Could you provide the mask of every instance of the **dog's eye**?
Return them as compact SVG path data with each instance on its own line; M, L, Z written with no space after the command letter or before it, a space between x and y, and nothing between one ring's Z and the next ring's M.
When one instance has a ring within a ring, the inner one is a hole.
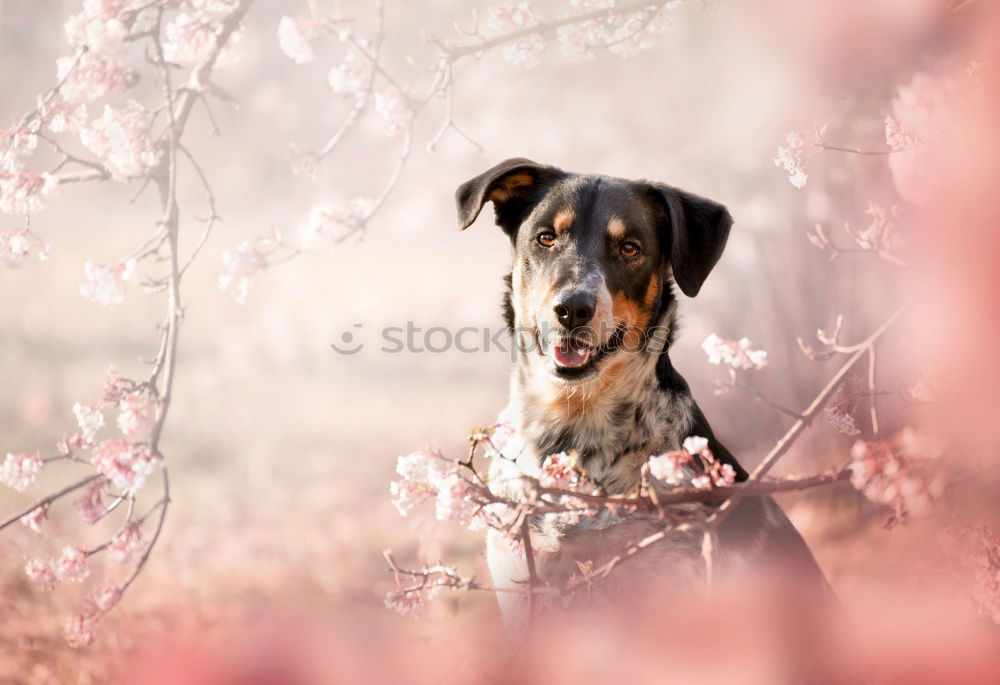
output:
M632 241L627 241L621 245L620 251L622 256L628 258L633 258L639 255L641 251L640 245Z
M536 238L538 244L544 247L551 247L555 244L556 240L556 236L554 232L550 231L544 231L539 234Z

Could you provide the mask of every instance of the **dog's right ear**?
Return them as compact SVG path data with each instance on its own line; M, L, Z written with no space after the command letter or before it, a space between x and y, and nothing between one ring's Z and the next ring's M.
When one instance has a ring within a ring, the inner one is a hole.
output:
M524 158L511 158L460 185L455 194L457 208L459 229L463 230L474 222L487 201L493 201L496 215L496 222L510 237L515 233L524 213L541 184L559 171L553 167L539 164Z

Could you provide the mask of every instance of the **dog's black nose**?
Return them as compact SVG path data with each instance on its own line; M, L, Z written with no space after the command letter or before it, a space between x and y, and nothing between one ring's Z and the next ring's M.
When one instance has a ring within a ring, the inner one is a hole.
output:
M585 292L577 292L562 296L553 308L560 324L570 330L586 324L593 318L596 304L596 296Z

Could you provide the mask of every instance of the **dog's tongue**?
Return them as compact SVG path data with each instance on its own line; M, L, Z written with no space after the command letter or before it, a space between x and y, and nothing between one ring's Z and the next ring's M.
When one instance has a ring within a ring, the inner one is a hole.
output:
M588 362L593 350L591 347L570 341L553 342L552 349L552 354L553 358L558 365L571 368L582 366Z

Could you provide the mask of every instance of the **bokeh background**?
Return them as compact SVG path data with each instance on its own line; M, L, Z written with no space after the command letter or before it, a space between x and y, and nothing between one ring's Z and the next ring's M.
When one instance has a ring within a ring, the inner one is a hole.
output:
M806 360L796 343L845 314L844 341L859 341L908 296L941 296L939 276L962 280L961 263L980 251L956 252L940 270L900 269L862 253L831 262L806 239L814 225L864 227L869 203L904 206L900 227L915 262L936 243L918 240L928 211L902 201L885 158L828 152L815 158L805 188L795 189L772 161L787 132L828 124L826 139L842 146L885 151L884 122L894 97L918 73L965 69L992 17L984 1L740 2L681 3L654 48L635 57L570 58L550 44L538 68L518 68L493 51L455 66L455 121L483 150L450 133L432 154L423 147L440 123L441 106L416 125L416 144L398 185L361 239L324 254L305 254L258 277L244 306L216 289L223 251L276 226L294 235L312 206L376 193L393 165L397 143L375 117L365 122L311 179L291 173L292 147L318 149L338 126L349 106L328 87L326 73L343 55L335 39L320 45L318 62L298 67L281 52L275 35L280 16L305 11L305 2L259 2L249 13L239 62L216 78L237 103L213 106L222 136L214 137L205 114L197 112L188 131L216 194L222 221L187 277L174 403L162 444L171 465L174 502L160 546L123 605L104 621L96 645L80 652L62 644L61 620L78 598L71 587L49 596L30 588L22 571L24 560L81 537L71 508L53 513L56 538L44 541L25 530L7 530L0 544L0 682L103 682L115 654L165 631L226 631L280 611L354 625L363 634L399 620L380 603L391 582L379 551L390 546L404 561L456 560L464 572L485 574L478 537L426 519L400 520L387 497L396 457L430 442L451 456L464 453L469 427L491 423L506 401L509 359L503 351L387 354L378 350L384 326L500 328L500 281L510 264L508 243L486 212L469 231L457 232L451 194L459 183L509 156L524 156L573 170L668 182L724 202L737 221L727 251L698 298L680 302L682 333L672 354L721 440L752 468L790 421L743 393L714 393L723 371L708 364L699 344L712 331L727 339L746 336L769 353L769 366L747 379L782 405L804 408L838 364ZM105 184L64 188L32 227L55 245L50 260L28 271L0 270L0 451L43 451L75 426L71 405L96 400L109 364L127 376L154 352L162 301L133 289L122 307L104 309L79 297L84 260L107 264L137 246L153 229L158 203L150 192L129 203L137 188ZM906 551L927 546L928 523L884 531L885 513L846 485L780 498L847 605L917 574ZM55 79L54 60L66 51L61 25L77 2L2 0L0 6L0 123L14 121ZM405 83L425 84L432 50L420 35L451 36L488 2L389 2L386 7L386 60ZM921 343L950 326L920 310L881 348L880 386L892 390L915 385L937 357ZM786 455L778 473L808 473L844 464L852 440L821 421ZM491 597L449 597L433 609L439 623L494 618ZM182 248L193 246L205 206L196 180L189 176L182 189ZM927 409L883 400L885 433L926 420ZM329 348L349 330L367 347L346 357ZM12 511L31 500L5 489L0 506ZM993 308L990 295L962 310L970 319ZM344 2L346 12L370 23L369 4ZM38 491L71 471L51 468ZM551 1L535 5L541 15L565 9ZM0 229L17 226L15 217L0 217ZM988 273L992 265L985 255L975 272ZM991 378L988 362L975 375Z

